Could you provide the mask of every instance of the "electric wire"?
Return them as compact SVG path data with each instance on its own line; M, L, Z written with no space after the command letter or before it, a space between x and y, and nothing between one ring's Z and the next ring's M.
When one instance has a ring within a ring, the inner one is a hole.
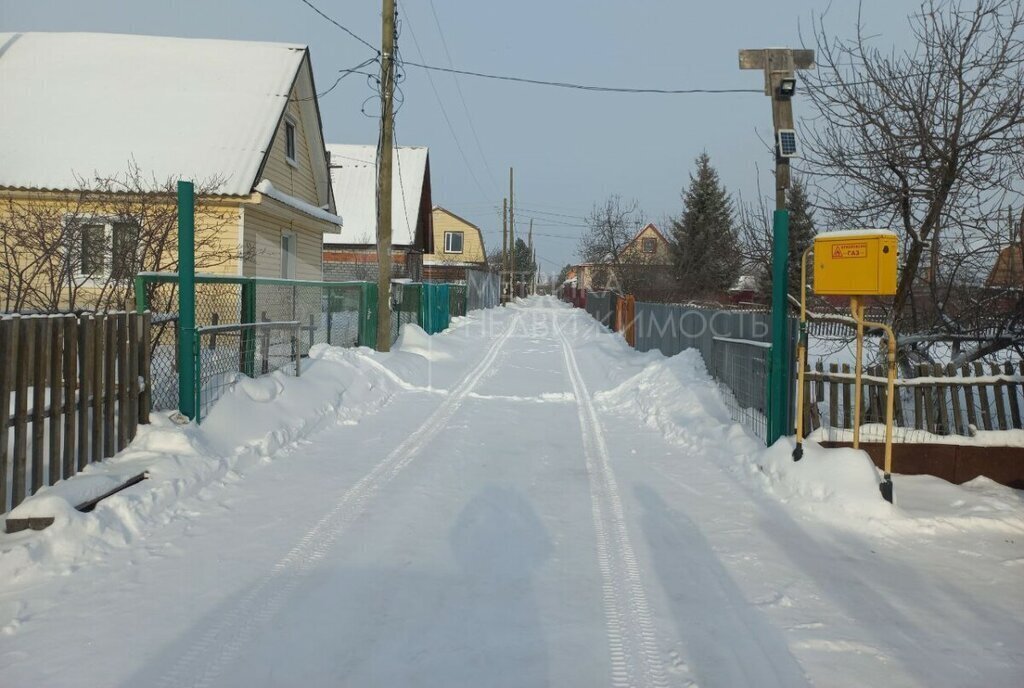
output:
M499 187L488 162L487 157L483 150L473 119L467 104L457 75L452 75L465 115L477 149L487 174L495 192L500 193ZM433 0L428 0L434 20L449 67L454 66L444 33L441 27L435 5Z
M375 52L378 57L380 54L380 50L369 42L358 35L331 17L326 14L315 5L308 0L299 0L310 8L320 16Z
M466 155L464 149L454 128L438 91L432 76L428 72L428 80L444 120L455 143L458 151L470 175L482 196L487 197L488 195L484 189L472 168ZM420 59L423 59L423 53L419 44L414 29L406 16L405 21L408 25L413 42ZM404 61L403 64L413 64Z

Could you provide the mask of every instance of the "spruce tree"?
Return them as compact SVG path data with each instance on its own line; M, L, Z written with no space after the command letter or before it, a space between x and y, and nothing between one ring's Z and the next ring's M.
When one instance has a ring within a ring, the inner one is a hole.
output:
M802 180L794 177L787 195L787 203L789 211L789 253L788 292L799 298L799 294L801 278L801 261L804 250L812 244L816 232L814 224L813 213L807 193L806 186ZM808 281L810 282L812 270L808 264Z
M731 200L711 163L707 152L696 158L696 172L690 176L690 185L683 195L684 209L680 218L673 221L673 234L675 242L677 273L680 288L686 296L704 296L717 295L733 286L739 275L741 258L737 237L733 224L733 210Z

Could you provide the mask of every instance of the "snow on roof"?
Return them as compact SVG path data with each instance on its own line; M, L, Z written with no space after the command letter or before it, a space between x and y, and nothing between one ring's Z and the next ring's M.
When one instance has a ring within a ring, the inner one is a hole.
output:
M346 220L339 234L324 234L324 243L359 244L376 244L376 145L327 144L327 149L330 154L331 180L337 212ZM393 160L392 245L413 245L416 240L416 229L427 167L428 151L426 147L405 146L397 148Z
M317 219L341 226L343 222L341 217L298 198L290 195L278 189L268 180L263 180L256 186L255 190L286 205Z
M291 44L89 33L0 33L0 157L0 187L60 189L80 189L96 176L124 176L133 160L145 176L161 180L180 177L202 181L226 179L217 192L233 195L250 194L306 51L305 46Z

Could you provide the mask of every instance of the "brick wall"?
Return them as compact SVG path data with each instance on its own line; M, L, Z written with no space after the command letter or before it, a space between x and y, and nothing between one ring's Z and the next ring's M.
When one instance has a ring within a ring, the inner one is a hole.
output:
M378 273L377 253L374 248L338 248L327 246L323 252L323 280L328 281L376 281ZM392 249L392 277L418 280L422 278L422 255L400 249Z

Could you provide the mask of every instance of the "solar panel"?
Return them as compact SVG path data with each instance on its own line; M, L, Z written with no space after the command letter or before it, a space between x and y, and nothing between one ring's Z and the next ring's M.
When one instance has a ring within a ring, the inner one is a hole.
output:
M795 130L789 129L783 129L778 131L778 141L779 155L784 158L797 157L797 140Z

